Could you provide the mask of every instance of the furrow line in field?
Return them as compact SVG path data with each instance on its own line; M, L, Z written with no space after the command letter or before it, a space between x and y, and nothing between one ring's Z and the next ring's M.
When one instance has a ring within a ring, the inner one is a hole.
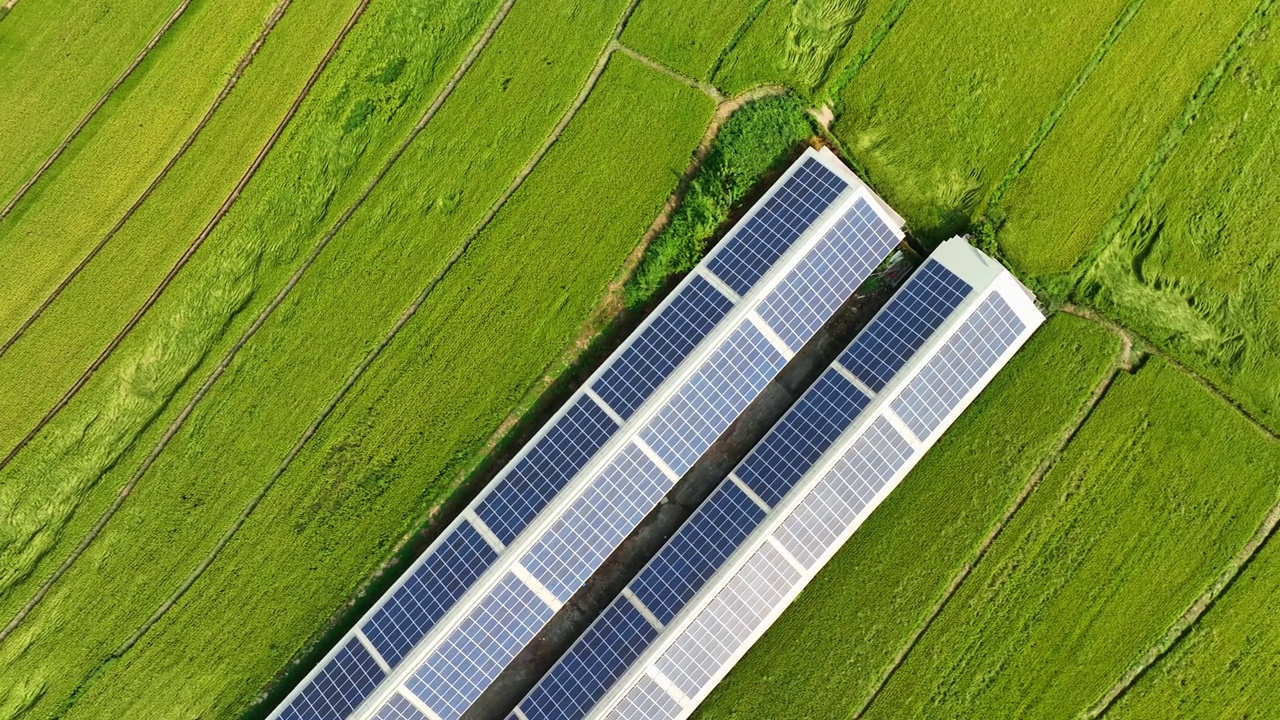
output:
M0 462L0 469L4 468L75 395L137 324L233 205L296 113L352 28L363 14L371 0L361 0L269 138L235 187L209 222L138 311L73 386L44 418ZM76 561L123 502L141 475L152 463L191 411L196 400L204 394L211 383L207 382L162 437L160 444L144 462L144 466L119 493L116 500L71 554L15 616L0 632L0 641L4 640L38 604L52 586ZM220 375L226 365L221 365L214 371ZM233 348L232 354L242 346L242 341ZM229 363L229 357L223 361Z
M724 96L711 84L694 79L681 73L638 51L623 44L618 39L611 42L610 51L620 51L625 54L650 68L711 97L715 102L720 103L725 100Z
M919 626L895 656L863 702L849 715L850 720L860 720L870 708L893 677L978 564L1050 470L1054 467L1074 438L1087 421L1121 372L1132 372L1131 344L1126 334L1120 332L1123 344L1121 353L1086 401L1079 409L1069 425L1063 429L1059 442L1032 472L1021 490L978 546L971 558L963 564Z
M1166 131L1150 160L1112 218L1103 229L1094 245L1076 265L1070 276L1070 288L1077 288L1087 272L1133 214L1151 185L1177 149L1191 124L1195 121L1244 47L1266 26L1274 0L1260 0L1237 34L1199 84L1180 115Z
M863 47L840 74L835 82L830 85L827 95L832 98L838 98L846 85L854 78L871 58L874 53L896 24L910 4L912 0L897 0L885 13L876 29Z
M709 73L708 77L712 83L728 57L755 23L771 0L759 0L755 5L719 54Z
M472 232L455 251L418 296L400 315L384 337L361 361L346 379L343 384L295 443L269 479L222 535L206 557L125 643L114 651L111 657L118 658L131 649L184 595L213 563L239 530L339 404L426 301L448 273L465 254L466 250L483 231L539 164L586 101L603 72L625 25L640 0L633 0L624 13L584 86L544 143L485 214ZM482 40L486 42L516 0L508 0ZM469 56L467 66L474 58Z
M105 235L10 337L0 347L0 358L8 351L42 315L123 227L149 198L191 147L238 82L290 5L293 0L280 0L268 17L263 29L238 62L232 74L201 119L176 152L135 201Z
M986 203L987 207L996 206L1010 187L1023 172L1043 143L1056 126L1078 93L1102 62L1128 25L1144 4L1146 0L1129 0L1102 41L1078 72L1072 82L1038 127L1030 142L1006 172Z
M118 89L143 62L151 51L188 8L192 0L182 0L174 11L129 65L116 79L51 154L0 211L0 222L9 215L12 210L58 159ZM11 0L6 6L6 11L14 6L17 0Z
M141 306L71 387L40 420L0 461L0 470L4 469L75 396L106 361L124 339L142 319L226 215L237 200L290 122L349 32L363 13L371 0L361 0L273 132L223 203ZM8 633L0 630L0 641Z

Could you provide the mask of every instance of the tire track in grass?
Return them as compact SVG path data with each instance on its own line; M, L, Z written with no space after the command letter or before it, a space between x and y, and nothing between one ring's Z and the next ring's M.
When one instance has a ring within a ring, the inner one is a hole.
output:
M844 88L855 77L871 58L874 53L896 24L910 4L912 0L898 0L885 13L876 29L859 52L849 63L833 83L824 88L820 88L816 94L838 99Z
M186 11L192 0L182 0L174 11L134 59L130 65L122 72L53 152L0 211L0 222L4 219L58 159L117 90L143 62L168 31ZM11 0L4 6L5 14L16 4L17 0Z
M1064 429L1057 445L1033 471L1019 493L978 546L973 556L963 564L919 626L895 656L863 702L848 716L850 720L861 720L922 638L946 607L973 570L981 561L1007 525L1061 457L1073 439L1087 421L1121 372L1133 372L1135 368L1131 340L1127 334L1115 326L1107 325L1108 329L1118 333L1122 341L1122 351L1068 426Z
M68 390L27 434L0 460L1 472L77 394L145 315L230 210L293 118L347 35L362 15L371 0L361 0L273 132L217 211L179 258L137 311ZM0 631L0 641L7 635L8 629Z
M0 462L1 471L75 395L137 324L234 204L269 152L275 145L343 41L367 8L370 0L360 0L343 27L257 156L215 214L136 313L72 387L44 417ZM0 632L1 643L40 602L52 586L76 561L123 502L144 471L150 466L178 428L172 424L162 438L161 443L144 462L144 466L119 493L116 500L71 554ZM195 402L207 391L211 381L206 382L174 423L179 425L189 414ZM231 360L229 355L215 371L219 376ZM242 338L232 350L232 355L243 345L247 338ZM255 330L262 323L257 321L251 329ZM287 287L296 284L296 276Z
M435 115L479 55L508 14L516 0L506 0L483 33L475 42L459 68L437 95L423 116L391 155L355 201L325 234L285 284L236 341L170 424L144 461L118 493L116 498L68 557L0 633L0 643L22 622L92 543L128 498L138 483L159 457L196 407L226 371L238 353L252 338L278 308L331 241L346 224L402 155ZM345 37L371 0L361 1L291 109L295 111ZM146 630L141 630L126 643L130 647ZM228 533L215 548L219 551L231 537ZM180 589L178 596L196 579L192 576ZM265 493L261 493L250 503L255 507ZM283 130L286 118L273 138ZM282 469L268 482L274 483ZM242 524L246 511L234 527ZM260 163L268 148L257 158ZM310 428L306 438L315 432ZM290 458L296 455L296 451L291 451ZM318 429L320 420L313 424ZM143 627L149 628L152 620ZM301 440L296 449L301 449Z
M236 85L290 5L293 0L280 0L267 19L263 29L241 58L221 91L201 119L176 152L136 200L106 234L9 338L0 347L0 359L10 349L59 297L62 293L114 237L148 199L190 148Z
M130 650L184 595L213 563L334 410L427 300L476 239L496 216L555 144L586 101L602 75L612 54L621 48L619 38L640 0L632 0L623 13L613 33L579 93L543 143L459 246L414 300L400 315L384 337L360 362L291 448L269 479L226 530L210 552L130 638L112 652L109 658L118 659ZM507 0L483 38L486 42L516 0ZM454 77L457 81L475 57L469 55L464 68ZM174 423L181 421L188 413L189 405ZM118 502L122 504L125 494L123 490ZM268 313L278 302L263 311ZM165 441L172 435L166 432ZM94 535L101 529L95 526Z
M758 0L756 6L752 9L717 57L708 76L709 81L714 84L716 76L729 56L745 36L763 12L771 0Z

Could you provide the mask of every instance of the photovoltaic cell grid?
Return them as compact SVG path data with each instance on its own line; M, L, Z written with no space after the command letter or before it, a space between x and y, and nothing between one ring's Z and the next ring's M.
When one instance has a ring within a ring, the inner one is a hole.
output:
M375 686L383 679L384 674L375 661L358 639L353 637L300 694L295 697L279 716L284 720L338 720L344 717L370 694Z
M795 269L762 302L760 314L792 351L798 351L871 273L898 243L899 239L865 199L859 198L820 240Z
M375 716L375 720L429 720L426 716L400 694L396 694L383 706Z
M745 295L821 213L848 187L848 183L814 158L807 158L799 168L709 261L708 269L740 295Z
M874 391L880 391L970 292L970 286L938 262L929 259L891 300L866 329L840 357L840 363Z
M960 329L926 365L892 403L892 407L918 438L925 439L930 435L962 397L972 389L1000 355L1011 346L1026 326L1000 294L992 292L980 305Z
M622 418L628 419L650 395L676 368L732 307L733 303L701 276L694 275L690 281L591 386L597 395Z
M641 678L616 708L614 715L623 720L650 720L654 718L675 717L681 712L681 705L651 678L646 676Z
M577 473L620 427L589 396L583 395L575 403L476 507L476 514L504 544L509 544Z
M463 523L456 527L362 627L362 631L385 661L391 665L398 663L481 574L497 559L498 555L469 523Z

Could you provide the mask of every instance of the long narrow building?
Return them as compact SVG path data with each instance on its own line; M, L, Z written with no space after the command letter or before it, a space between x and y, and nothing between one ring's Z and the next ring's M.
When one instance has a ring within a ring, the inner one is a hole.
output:
M603 365L273 712L272 720L319 720L409 718L452 720L459 718L609 555L902 239L902 221L827 150L809 149L669 297Z
M1031 295L1007 271L960 239L951 239L929 258L853 341L518 705L509 720L673 720L687 717L941 435L1043 321Z

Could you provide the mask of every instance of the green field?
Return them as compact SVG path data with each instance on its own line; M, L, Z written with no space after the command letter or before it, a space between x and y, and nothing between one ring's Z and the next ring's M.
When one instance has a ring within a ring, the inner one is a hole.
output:
M1106 717L1265 717L1275 709L1280 634L1267 619L1280 579L1275 542L1249 543L1280 494L1280 311L1276 296L1280 61L1273 0L1102 0L1093 3L1002 0L483 0L208 0L71 4L21 0L0 22L0 208L27 191L0 218L0 459L0 543L0 645L0 718L256 718L289 688L368 599L359 594L466 494L498 450L509 451L598 357L602 332L623 331L705 252L707 242L788 153L817 131L903 215L922 247L972 230L1057 312L703 705L698 718L1077 717L1107 697ZM769 96L731 114L716 101L753 90ZM698 149L715 116L717 141ZM807 115L826 107L829 131Z

